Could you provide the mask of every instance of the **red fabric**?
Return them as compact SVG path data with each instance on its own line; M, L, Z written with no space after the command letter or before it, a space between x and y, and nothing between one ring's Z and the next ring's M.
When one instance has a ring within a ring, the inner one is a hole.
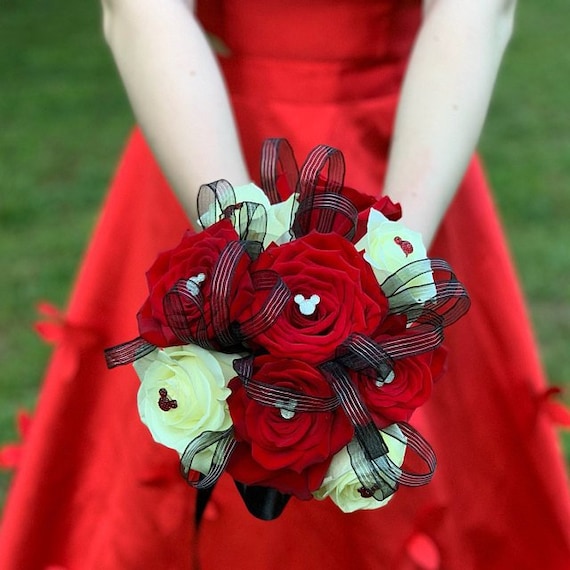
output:
M214 492L198 537L192 526L194 494L178 476L176 454L153 443L137 417L135 395L138 381L129 367L106 372L101 349L137 335L135 314L145 297L144 273L159 251L177 244L187 224L138 131L132 134L81 271L46 380L5 512L0 540L0 568L7 570L118 570L198 568L205 570L326 569L404 569L501 570L567 569L570 561L570 507L563 464L545 401L545 386L521 297L481 167L474 159L434 245L433 253L448 260L469 289L473 304L469 315L448 330L449 369L425 407L414 418L414 423L434 446L440 462L433 483L421 489L402 489L385 509L344 515L331 503L290 501L282 517L269 524L247 515L230 479L225 476ZM315 144L326 143L344 150L348 185L376 195L381 186L398 88L419 18L419 1L411 0L293 0L220 0L200 6L205 26L224 41L231 54L222 61L251 170L255 174L261 140L271 135L289 138L300 160Z

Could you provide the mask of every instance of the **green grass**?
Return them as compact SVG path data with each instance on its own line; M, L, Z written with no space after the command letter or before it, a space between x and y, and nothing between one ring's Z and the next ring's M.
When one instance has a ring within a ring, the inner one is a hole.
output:
M13 417L19 407L33 410L43 371L50 349L35 336L32 326L37 317L35 307L38 301L45 299L64 307L73 277L132 119L109 55L101 39L98 3L57 2L50 0L3 0L0 27L0 258L2 262L0 276L0 443L17 439ZM3 473L0 479L0 494L4 494L10 475Z
M101 33L98 3L45 0L3 0L0 28L0 293L0 443L15 440L14 416L18 407L33 409L49 350L32 332L36 303L44 298L63 308L79 261L132 119ZM570 383L570 351L566 348L570 332L570 226L565 219L570 209L570 53L566 48L570 10L568 0L550 0L547 6L537 2L520 2L517 30L504 65L481 146L532 313L548 375L554 383ZM4 493L9 481L9 474L0 475L0 496Z
M570 382L570 352L567 347L570 336L570 227L567 221L570 204L570 71L570 52L562 47L567 41L570 6L565 0L549 2L548 8L538 2L520 2L517 30L509 49L493 101L481 147L529 303L547 373L553 383Z

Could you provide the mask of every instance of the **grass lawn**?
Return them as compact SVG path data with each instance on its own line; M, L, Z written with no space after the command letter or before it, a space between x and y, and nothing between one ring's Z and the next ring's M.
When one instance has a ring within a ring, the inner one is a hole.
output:
M132 119L107 50L101 38L98 3L80 3L69 0L4 0L2 4L0 54L0 297L0 444L17 439L13 418L19 408L33 409L50 348L37 339L32 327L37 317L35 305L45 299L63 308L82 253ZM566 220L570 207L570 50L566 49L570 4L567 0L550 0L547 6L537 2L521 2L517 29L500 79L481 147L529 303L549 379L556 384L570 383L570 352L567 347L570 330L570 226ZM10 473L0 473L0 497L5 493Z
M32 327L37 318L36 304L44 299L64 308L73 278L132 119L108 52L101 39L99 6L97 2L88 3L46 0L3 0L0 28L0 255L1 263L0 284L0 443L16 440L14 417L18 408L33 409L50 348L38 339ZM10 474L0 472L0 495L4 494Z

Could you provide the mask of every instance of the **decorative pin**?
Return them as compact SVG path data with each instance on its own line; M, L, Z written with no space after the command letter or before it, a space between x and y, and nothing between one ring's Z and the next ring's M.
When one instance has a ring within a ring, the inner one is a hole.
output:
M380 388L385 384L389 384L392 383L395 378L395 374L393 370L391 370L388 374L385 379L378 377L375 383L376 386Z
M358 493L360 494L362 498L370 498L374 496L375 490L371 489L368 489L364 487L362 487L358 489Z
M296 294L293 301L299 305L299 310L302 314L306 316L310 316L314 314L317 306L320 302L320 296L316 294L311 295L310 299L306 299L302 294Z
M399 245L406 257L414 251L413 245L409 241L405 240L398 236L394 237L394 242L398 245Z
M295 415L295 409L297 405L297 401L292 399L284 401L278 401L274 404L278 407L280 414L282 418L287 420L292 419Z
M200 285L204 282L206 277L204 273L200 273L195 276L189 278L186 283L186 287L190 294L194 296L198 295L200 290Z
M176 409L178 406L177 400L169 398L166 388L160 388L159 393L160 397L158 401L158 404L161 410L167 412L172 409Z

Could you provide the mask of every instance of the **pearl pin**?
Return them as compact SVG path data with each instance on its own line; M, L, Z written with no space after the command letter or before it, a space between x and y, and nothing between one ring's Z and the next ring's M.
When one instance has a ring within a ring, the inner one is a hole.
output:
M200 285L204 282L206 277L204 273L200 273L197 275L189 278L186 283L186 287L190 294L195 296L199 294L200 289Z
M385 379L378 378L375 383L377 387L381 388L384 384L388 384L392 383L395 378L395 374L393 370L391 370Z

